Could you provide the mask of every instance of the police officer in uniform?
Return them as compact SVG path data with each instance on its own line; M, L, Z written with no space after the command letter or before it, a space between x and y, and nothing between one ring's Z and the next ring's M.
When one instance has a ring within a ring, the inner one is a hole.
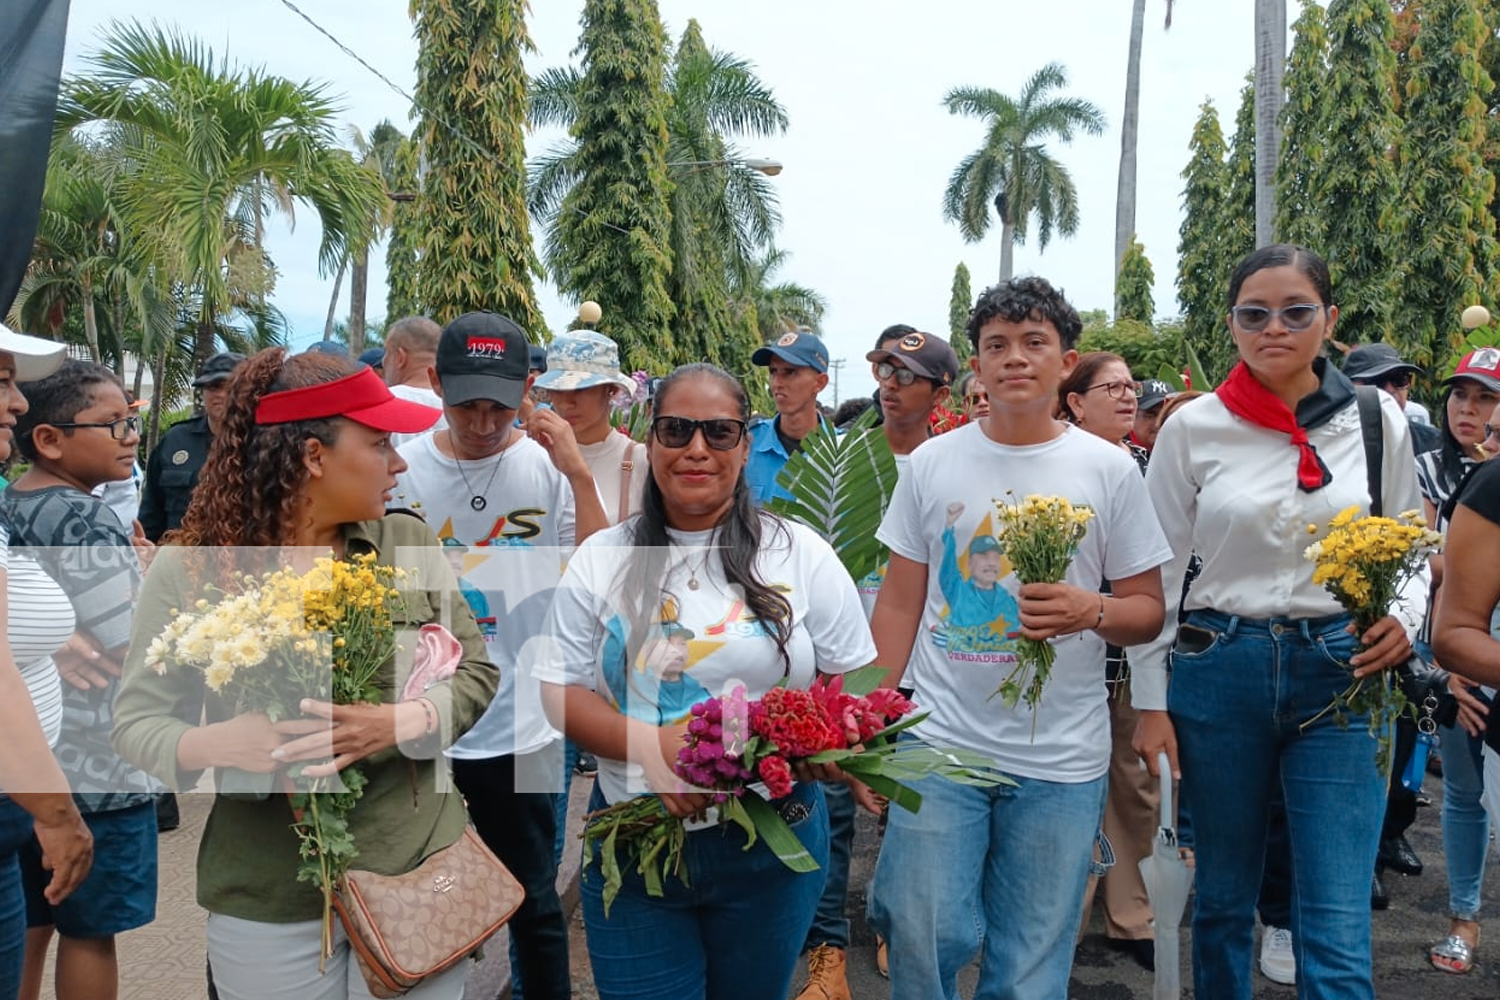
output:
M180 525L215 433L222 419L227 399L227 383L236 366L245 360L244 355L232 352L221 352L207 359L191 384L201 392L203 413L173 426L163 437L148 459L139 517L146 537L157 543L164 533Z

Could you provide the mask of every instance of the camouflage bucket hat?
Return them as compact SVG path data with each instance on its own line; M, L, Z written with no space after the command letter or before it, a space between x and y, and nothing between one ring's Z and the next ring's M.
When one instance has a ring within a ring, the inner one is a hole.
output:
M546 347L546 372L538 376L534 384L536 388L554 391L574 391L601 385L612 385L631 391L636 390L636 382L621 371L618 346L609 338L591 330L573 330L557 336Z

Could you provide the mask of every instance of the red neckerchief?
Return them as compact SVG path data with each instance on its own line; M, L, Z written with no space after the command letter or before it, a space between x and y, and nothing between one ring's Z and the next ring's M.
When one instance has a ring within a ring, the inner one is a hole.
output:
M1298 424L1295 414L1283 401L1268 390L1253 375L1242 360L1235 365L1225 380L1215 391L1230 412L1256 425L1290 435L1291 444L1299 450L1297 476L1299 488L1306 492L1316 491L1331 482L1332 475L1309 441L1305 428Z

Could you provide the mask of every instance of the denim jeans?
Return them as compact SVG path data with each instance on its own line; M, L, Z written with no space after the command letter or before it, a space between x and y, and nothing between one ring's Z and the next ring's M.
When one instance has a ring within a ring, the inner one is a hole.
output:
M1194 995L1217 1000L1251 1000L1254 911L1265 861L1268 814L1278 776L1284 797L1294 884L1291 921L1301 1000L1373 1000L1369 894L1386 796L1366 716L1350 714L1344 727L1330 712L1311 722L1351 680L1345 664L1356 648L1344 615L1312 620L1250 620L1208 611L1192 611L1186 623L1211 633L1211 643L1190 655L1173 649L1169 705L1197 836L1197 888L1193 924Z
M852 851L856 811L856 805L852 791L846 782L824 783L823 788L829 820L829 858L826 867L828 876L803 948L807 951L822 944L847 950L850 937L850 924L846 912L849 867Z
M869 917L888 945L892 1000L957 1000L956 974L983 948L975 1000L1065 1000L1084 893L1105 806L1107 775L1075 785L1021 777L1016 785L981 789L934 776L908 782L924 799L916 814L892 806L870 894Z
M1472 737L1459 725L1439 728L1442 763L1443 804L1441 818L1444 853L1447 865L1449 912L1454 919L1478 920L1482 886L1489 843L1489 820L1483 804L1482 738Z
M1257 910L1264 927L1290 928L1293 890L1293 878L1290 841L1287 825L1285 805L1281 791L1279 775L1273 779L1272 795L1269 803L1264 864L1257 902Z
M19 851L32 837L33 824L31 815L9 798L0 796L0 998L15 997L20 989L27 927L25 900L19 861Z
M623 885L606 918L602 898L603 879L597 854L586 862L581 883L581 900L595 983L600 1000L779 1000L788 996L800 950L823 888L828 851L828 820L820 784L802 783L785 800L806 814L789 825L820 868L807 874L788 870L762 839L746 851L746 834L733 823L687 833L683 856L690 886L668 873L661 897L651 897L633 866L622 863ZM596 787L590 811L606 806Z
M523 886L526 898L507 925L514 943L513 979L523 987L528 1000L567 1000L572 996L566 919L556 888L558 864L555 860L555 792L517 791L521 788L547 788L560 754L550 747L528 754L481 759L453 759L454 782L464 796L476 832Z

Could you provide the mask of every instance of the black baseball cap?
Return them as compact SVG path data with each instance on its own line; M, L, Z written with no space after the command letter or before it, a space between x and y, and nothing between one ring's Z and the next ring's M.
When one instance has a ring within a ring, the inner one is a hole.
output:
M1392 346L1384 343L1372 343L1358 346L1351 350L1345 359L1342 370L1347 378L1374 382L1391 373L1403 371L1416 375L1422 374L1423 370L1418 366L1404 361Z
M192 381L192 387L201 388L217 384L228 379L238 365L246 360L245 355L235 352L219 352L206 360Z
M480 311L467 313L453 320L443 329L437 348L435 365L445 403L461 404L476 400L489 400L511 410L520 407L530 372L529 366L530 346L524 330L508 317L495 313Z
M891 359L899 359L904 366L916 374L945 386L951 385L958 375L959 363L953 348L943 339L931 334L915 331L904 335L892 349L870 351L865 359L876 363Z
M1163 404L1172 393L1171 387L1164 381L1156 379L1142 381L1141 394L1138 400L1138 412L1148 412Z

